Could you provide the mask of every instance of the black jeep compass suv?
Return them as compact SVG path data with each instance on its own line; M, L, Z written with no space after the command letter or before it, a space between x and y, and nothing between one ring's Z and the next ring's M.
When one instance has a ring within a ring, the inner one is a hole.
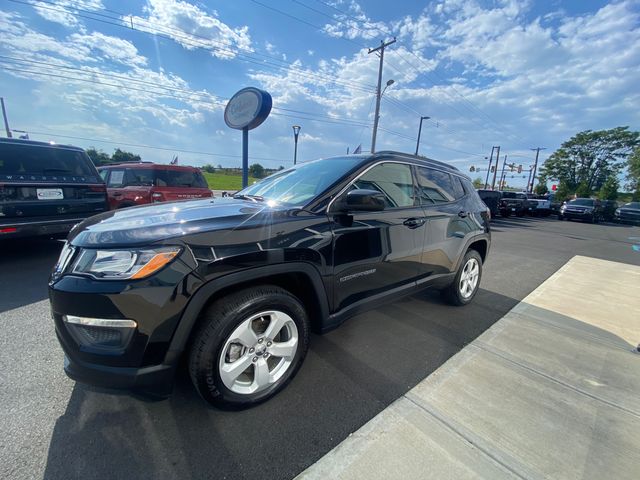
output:
M395 152L381 152L371 155L355 155L318 160L281 171L229 197L136 207L104 213L86 220L71 231L50 280L50 299L57 335L66 354L65 370L72 379L101 386L127 388L163 396L170 394L176 365L185 354L191 377L202 398L221 407L246 407L271 397L289 382L305 358L311 329L321 332L334 328L352 314L426 287L437 287L453 305L466 305L476 296L490 242L489 213L467 177L448 164Z

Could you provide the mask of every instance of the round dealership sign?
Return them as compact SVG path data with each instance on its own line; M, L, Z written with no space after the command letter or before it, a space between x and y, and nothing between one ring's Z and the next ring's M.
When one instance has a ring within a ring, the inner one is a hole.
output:
M249 130L257 127L266 120L271 110L272 104L272 97L268 92L252 87L247 87L237 92L229 101L225 109L224 116L225 122L230 128L242 130L245 129Z

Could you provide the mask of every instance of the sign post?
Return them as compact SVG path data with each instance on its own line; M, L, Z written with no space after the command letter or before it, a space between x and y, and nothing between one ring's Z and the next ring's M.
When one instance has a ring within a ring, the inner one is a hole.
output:
M252 87L248 87L239 91L230 99L225 108L224 117L225 122L230 128L242 130L242 184L243 188L248 187L248 132L262 124L268 116L272 107L272 97L268 92Z

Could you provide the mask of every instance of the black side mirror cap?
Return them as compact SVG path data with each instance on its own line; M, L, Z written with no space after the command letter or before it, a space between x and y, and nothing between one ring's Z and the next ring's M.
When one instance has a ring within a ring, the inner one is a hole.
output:
M380 192L375 190L363 189L355 189L357 190L352 190L347 193L343 206L348 211L382 211L385 207L385 196Z

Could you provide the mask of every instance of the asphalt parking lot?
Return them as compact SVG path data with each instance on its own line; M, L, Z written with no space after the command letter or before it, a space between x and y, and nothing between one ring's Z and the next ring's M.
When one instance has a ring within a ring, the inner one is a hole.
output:
M351 319L340 328L324 336L313 336L307 360L291 385L271 401L244 412L224 412L212 409L199 399L183 372L179 377L174 395L167 401L154 402L97 391L66 379L62 369L63 356L54 334L46 294L46 278L62 244L54 241L26 241L4 244L0 258L0 321L4 330L0 340L0 477L10 478L292 478L441 365L500 318L575 254L640 265L640 227L556 221L554 217L545 219L529 218L497 219L494 223L493 244L477 299L467 308L448 307L434 291L413 296Z

